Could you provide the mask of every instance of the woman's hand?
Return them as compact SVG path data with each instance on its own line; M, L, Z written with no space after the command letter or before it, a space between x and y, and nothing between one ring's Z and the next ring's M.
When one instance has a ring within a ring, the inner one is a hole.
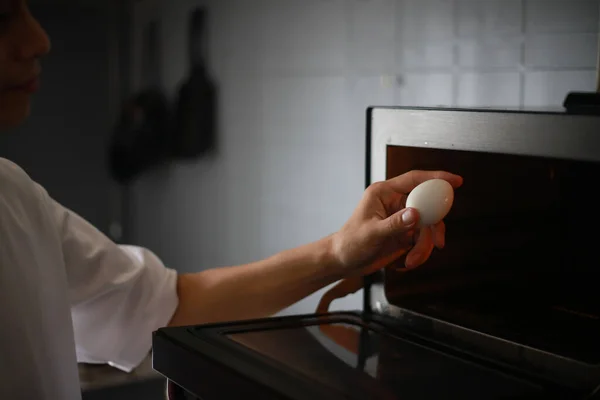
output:
M455 189L462 185L462 177L443 171L412 171L386 181L376 183L368 187L353 214L344 226L332 238L333 255L342 267L345 275L352 275L357 272L363 275L384 267L408 252L405 263L407 268L414 268L424 263L430 256L434 247L443 248L445 241L445 226L443 221L434 226L429 226L417 229L416 227L419 217L417 210L410 208L404 208L408 193L422 182L435 178L447 180Z

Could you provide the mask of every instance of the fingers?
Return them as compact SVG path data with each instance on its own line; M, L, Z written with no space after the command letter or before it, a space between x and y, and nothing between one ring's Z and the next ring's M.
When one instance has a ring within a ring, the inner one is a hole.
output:
M434 248L433 237L432 229L428 227L418 230L416 242L414 246L410 251L407 256L405 260L405 266L410 269L418 266L426 262L430 256Z
M444 171L432 171L414 170L385 181L385 184L389 186L394 191L402 194L406 194L420 184L431 179L443 179L449 182L455 189L461 186L463 182L463 177Z
M389 217L379 222L380 224L380 234L384 237L395 236L406 233L412 229L417 225L419 218L419 214L417 210L413 208L405 208L393 214Z
M442 221L435 225L422 228L417 234L417 240L414 246L408 254L405 261L406 268L414 268L421 265L427 261L431 255L434 247L441 249L445 246L445 223Z
M433 226L429 227L432 231L433 243L437 249L443 249L445 245L445 235L446 227L444 222L440 221L439 223Z

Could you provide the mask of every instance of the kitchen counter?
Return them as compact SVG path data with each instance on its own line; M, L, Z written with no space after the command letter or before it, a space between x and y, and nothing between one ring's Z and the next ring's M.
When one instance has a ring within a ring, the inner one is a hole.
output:
M121 386L153 380L164 380L164 377L152 369L152 359L150 354L136 369L129 373L121 371L108 365L98 364L79 364L79 373L81 388L83 392L109 388L110 387Z

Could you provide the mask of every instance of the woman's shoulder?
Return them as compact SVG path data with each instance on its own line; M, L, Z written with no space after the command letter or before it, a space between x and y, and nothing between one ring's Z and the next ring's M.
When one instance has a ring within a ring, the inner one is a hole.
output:
M0 157L0 182L6 184L26 184L31 180L27 173L20 167L15 163L7 159ZM4 188L1 185L0 188Z
M40 199L35 183L24 170L12 161L0 157L0 203L2 202L10 204L16 202L22 205L26 205L31 202L36 202Z

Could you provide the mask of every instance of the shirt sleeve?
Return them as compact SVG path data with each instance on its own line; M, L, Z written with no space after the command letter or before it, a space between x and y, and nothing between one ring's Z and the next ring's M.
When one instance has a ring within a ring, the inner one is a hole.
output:
M63 252L67 275L77 357L79 362L106 363L128 372L137 367L150 352L153 331L168 324L178 305L176 271L165 267L159 258L149 250L140 247L117 245L97 229L78 215L47 196L51 213L55 216L62 241Z

